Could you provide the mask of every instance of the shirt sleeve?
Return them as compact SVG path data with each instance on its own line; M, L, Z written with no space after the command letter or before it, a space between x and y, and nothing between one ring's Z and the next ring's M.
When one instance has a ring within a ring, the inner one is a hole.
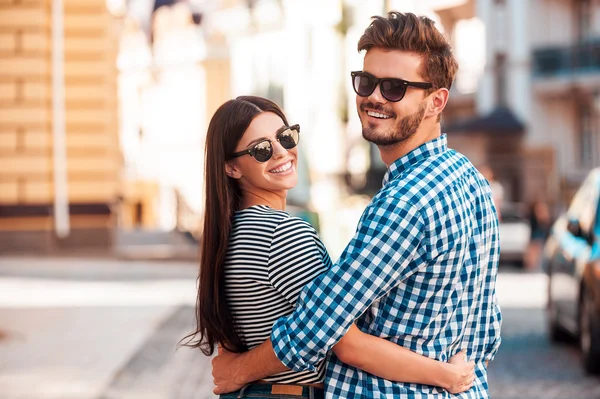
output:
M279 223L275 231L271 245L268 266L269 278L273 287L279 291L291 305L295 306L300 292L304 286L329 269L331 262L319 237L314 229L306 222L298 218L288 218Z
M412 262L416 256L425 256L422 243L424 235L424 221L417 207L399 199L388 196L370 204L363 215L356 233L339 260L329 271L319 276L302 290L294 314L281 318L274 324L271 337L274 350L277 356L287 367L298 371L315 369L315 365L325 358L327 353L343 336L352 324L371 304L384 295L391 289L417 271L421 265L426 268L425 262Z
M483 356L485 361L492 361L498 351L502 341L501 336L501 330L502 318L501 309L498 301L496 289L497 270L500 254L500 249L498 225L497 218L493 218L493 226L494 230L491 253L495 267L489 271L485 282L486 290L485 302L490 304L485 315L485 329L483 332L485 335Z
M490 323L488 329L487 334L488 340L484 357L485 361L492 361L498 351L502 341L501 336L501 327L502 319L501 310L497 300L496 294L494 290L492 304L488 317Z

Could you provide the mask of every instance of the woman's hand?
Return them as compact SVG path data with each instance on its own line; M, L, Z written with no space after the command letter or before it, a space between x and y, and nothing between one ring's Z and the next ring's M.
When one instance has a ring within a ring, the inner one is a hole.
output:
M461 393L470 389L473 385L475 378L475 362L472 361L468 362L467 360L465 351L462 351L452 357L447 364L447 377L446 384L442 387L453 394Z

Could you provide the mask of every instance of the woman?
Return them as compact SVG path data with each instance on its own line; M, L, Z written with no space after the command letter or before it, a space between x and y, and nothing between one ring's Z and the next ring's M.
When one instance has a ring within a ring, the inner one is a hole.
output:
M300 129L298 125L290 125L277 105L263 98L247 96L226 102L216 112L209 125L206 144L206 184L204 228L201 243L201 259L197 305L197 331L187 336L190 340L197 336L197 340L186 345L200 348L205 355L212 355L217 343L230 352L241 352L253 348L269 338L273 324L280 317L291 314L302 287L330 267L331 261L321 241L313 228L301 219L292 217L285 212L286 194L297 182L297 147ZM464 354L457 354L448 364L426 358L383 339L367 335L354 326L333 349L336 356L347 363L389 380L436 385L455 393L470 389L474 377L473 363L466 363ZM274 375L259 383L244 387L241 392L220 396L224 398L242 397L247 394L253 397L272 398L283 392L296 392L299 397L323 397L322 385L325 365L321 364L313 371L287 371Z

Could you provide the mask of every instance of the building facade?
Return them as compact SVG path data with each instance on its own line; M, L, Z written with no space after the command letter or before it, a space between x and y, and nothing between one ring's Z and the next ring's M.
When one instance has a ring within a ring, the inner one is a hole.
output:
M510 201L525 202L541 199L559 205L566 203L589 170L600 163L600 0L471 0L455 6L437 10L451 32L464 20L479 20L483 29L478 32L484 38L485 56L482 61L476 91L468 96L451 96L445 125L451 133L450 142L477 163L489 165L505 187Z
M536 24L527 25L530 39L531 87L529 114L530 126L527 137L528 148L540 148L548 145L554 149L556 170L556 189L569 199L591 168L600 166L600 0L580 0L566 1L534 0L527 11L530 18L540 22ZM548 29L548 26L562 27L559 29Z
M108 11L104 0L65 0L62 10L64 46L64 111L66 142L66 177L69 208L70 234L59 240L54 233L54 195L53 100L52 71L53 43L53 2L49 0L5 1L0 2L0 252L36 250L46 252L62 248L105 247L110 245L112 227L115 223L114 205L118 198L121 157L118 142L118 130L115 57L117 52L118 32L116 21Z
M147 1L147 10L130 9L126 17L117 65L119 69L119 101L121 113L120 138L124 156L123 181L124 191L119 228L123 230L168 231L178 227L190 232L198 229L203 199L204 141L210 117L222 103L231 98L230 67L229 53L218 33L209 33L210 12L218 3L212 3L196 9L186 2L168 1L159 2Z

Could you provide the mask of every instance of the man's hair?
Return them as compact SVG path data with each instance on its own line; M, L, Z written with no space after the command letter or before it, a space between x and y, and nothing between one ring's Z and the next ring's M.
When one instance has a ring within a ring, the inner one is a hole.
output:
M433 84L433 90L440 88L450 89L458 68L458 64L452 53L451 47L444 37L437 29L431 19L410 13L389 12L387 17L374 16L373 20L358 42L358 51L367 50L378 48L385 50L396 50L410 52L422 57L423 61L419 73L422 78Z

